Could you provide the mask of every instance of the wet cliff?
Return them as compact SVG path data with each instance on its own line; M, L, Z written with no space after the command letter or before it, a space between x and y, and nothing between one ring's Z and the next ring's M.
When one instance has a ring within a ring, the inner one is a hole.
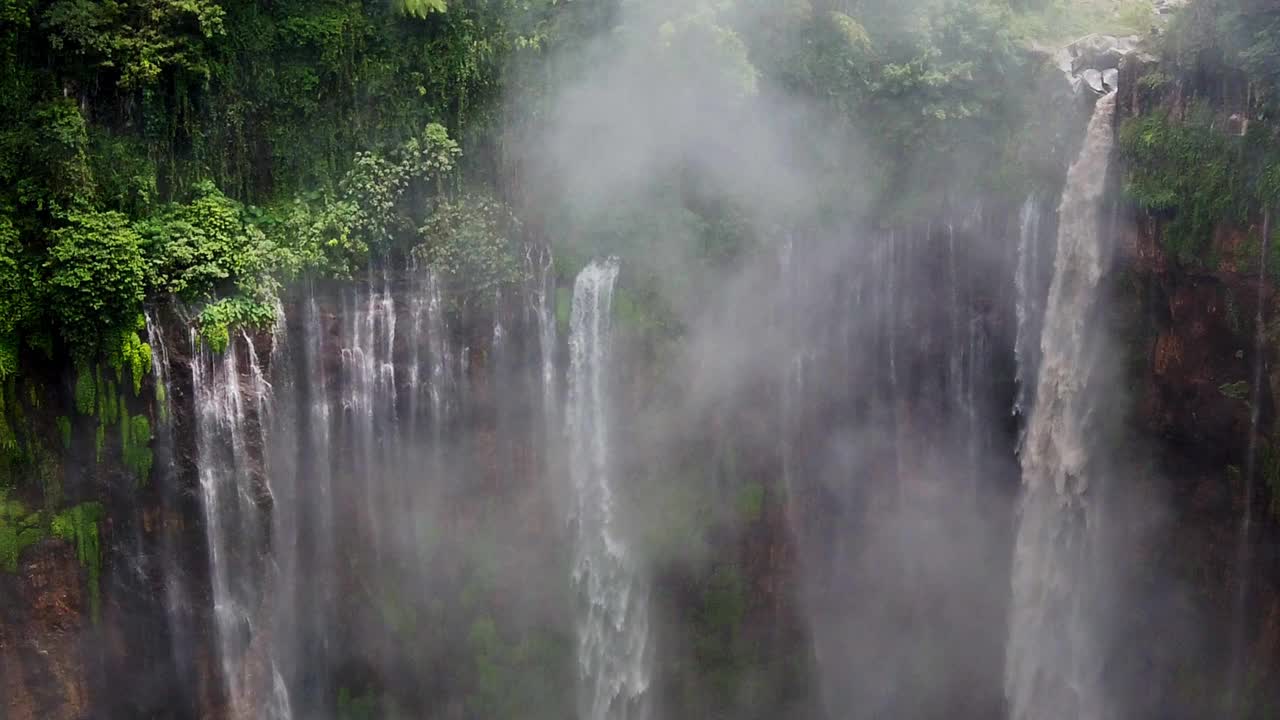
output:
M1161 62L1151 56L1133 55L1122 66L1118 128L1121 160L1116 185L1120 265L1114 283L1114 320L1122 341L1129 387L1131 441L1141 443L1151 462L1135 471L1132 482L1149 490L1158 531L1127 551L1135 557L1132 591L1139 597L1128 618L1130 649L1116 660L1122 679L1149 675L1158 681L1134 699L1134 717L1270 717L1277 711L1276 674L1280 669L1278 557L1280 518L1274 511L1280 487L1276 480L1275 442L1276 284L1272 215L1275 198L1255 193L1248 177L1255 163L1270 163L1269 146L1275 133L1256 87L1244 73L1210 65ZM1172 199L1152 203L1150 191L1162 175ZM1187 628L1170 635L1162 627ZM1212 209L1201 202L1213 196Z

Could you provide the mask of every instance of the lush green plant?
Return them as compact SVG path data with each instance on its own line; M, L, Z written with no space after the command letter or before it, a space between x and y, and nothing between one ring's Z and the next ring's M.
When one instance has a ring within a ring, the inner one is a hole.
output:
M151 346L140 339L139 333L145 331L145 318L139 313L133 327L124 329L107 354L107 363L114 370L117 382L124 384L124 371L128 369L136 397L140 395L143 379L151 372L152 364Z
M7 490L0 488L0 572L17 572L21 551L47 537L47 531L39 513L29 513L20 501L9 499Z
M1280 8L1268 0L1196 0L1178 13L1162 38L1163 55L1185 71L1223 73L1228 70L1239 70L1249 77L1252 89L1263 102L1274 107L1280 99Z
M1119 143L1126 170L1125 192L1138 206L1164 220L1163 239L1166 251L1185 264L1213 265L1207 253L1216 227L1223 223L1245 224L1251 215L1262 210L1264 200L1275 197L1275 164L1280 158L1280 151L1265 129L1254 128L1244 137L1228 136L1212 126L1206 110L1194 112L1187 121L1179 122L1159 113L1129 119L1120 129Z
M144 295L146 269L137 234L122 214L111 212L86 212L69 214L64 225L50 231L51 244L44 267L48 274L49 310L58 320L63 338L79 360L87 361L105 349L103 343L108 338L118 338L122 330L133 327Z
M216 301L204 307L199 320L201 338L216 353L222 353L228 347L232 330L239 327L262 328L271 328L276 321L276 309L264 301L237 296Z
M93 2L89 0L55 0L44 14L44 26L50 30L49 41L55 51L72 50L93 60L98 67L117 71L120 85L127 88L154 84L166 69L173 67L200 75L208 75L210 70L203 52L205 40L223 34L223 7L212 0L120 0L113 2Z
M1239 382L1224 384L1219 386L1219 390L1222 395L1230 399L1241 401L1249 401L1250 386L1248 382L1244 381L1237 381Z
M754 481L745 485L739 490L737 504L739 513L743 519L749 522L756 522L762 517L767 497L767 491L763 483L758 481Z
M19 368L20 333L24 325L29 325L36 314L34 298L30 285L32 277L25 265L22 248L19 243L17 230L6 215L0 214L0 381L17 373Z
M61 415L57 417L56 422L64 450L70 450L72 443L72 428L71 419L67 416Z
M381 698L373 694L354 695L349 688L343 687L339 689L337 705L338 720L378 720L384 717Z
M92 415L97 405L97 382L93 367L83 362L77 365L74 392L75 408L82 415Z
M396 7L405 14L420 18L424 18L433 13L441 13L446 12L447 8L446 0L396 0Z
M171 205L155 218L140 223L138 229L145 242L154 286L157 291L174 294L188 300L204 299L237 281L251 281L266 270L265 266L272 254L263 232L246 220L241 206L223 195L211 182L198 183L192 202L181 205Z
M472 196L440 205L418 232L423 242L414 252L420 258L443 275L456 295L473 302L491 300L497 288L515 283L522 278L524 268L518 258L515 238L518 231L518 224L511 212L504 204L490 198Z
M122 450L122 461L125 467L131 471L135 478L138 486L144 486L149 482L153 459L153 453L150 447L152 433L149 419L145 415L128 416L126 410L120 424L120 431Z
M90 502L78 505L60 512L52 518L50 530L53 535L74 544L79 562L88 571L89 591L91 615L95 623L99 621L101 613L101 586L102 555L99 526L104 514L102 504Z

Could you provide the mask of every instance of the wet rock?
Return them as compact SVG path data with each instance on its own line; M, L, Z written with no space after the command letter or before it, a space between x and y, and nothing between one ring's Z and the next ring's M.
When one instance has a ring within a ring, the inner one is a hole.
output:
M1118 89L1118 83L1119 73L1118 69L1108 69L1102 73L1102 83L1108 91L1113 91Z
M1138 37L1122 37L1094 34L1080 39L1053 54L1054 64L1065 74L1072 87L1073 92L1077 94L1086 85L1097 95L1118 89L1119 70L1125 59L1138 51Z
M1134 51L1138 41L1136 37L1122 37L1094 34L1080 39L1068 46L1067 50L1072 59L1072 72L1080 73L1087 69L1105 70L1118 68L1123 57Z
M1080 75L1087 86L1095 92L1101 94L1105 92L1103 77L1102 73L1094 69L1087 69Z
M88 717L88 684L81 643L87 622L85 585L74 548L62 541L46 540L28 552L17 576L2 578L7 587L0 589L0 711L8 720L77 720Z

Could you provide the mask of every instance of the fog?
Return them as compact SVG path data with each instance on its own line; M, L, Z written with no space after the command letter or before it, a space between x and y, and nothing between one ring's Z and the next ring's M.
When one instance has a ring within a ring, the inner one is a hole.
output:
M1045 111L1061 124L1020 140L1057 179L997 194L973 177L992 167L990 130L958 120L945 148L883 141L892 110L859 114L761 74L745 39L777 29L768 3L623 2L613 30L549 59L549 87L513 91L503 102L515 146L524 279L478 307L453 301L432 269L386 257L353 281L306 281L286 290L274 334L240 332L222 357L172 329L188 321L177 306L153 309L152 345L169 349L155 382L173 389L172 443L197 449L163 469L179 503L198 499L206 527L194 554L208 556L208 570L168 580L171 647L180 668L204 646L214 682L188 690L233 718L498 717L662 720L693 718L997 718L1054 720L1138 717L1141 675L1116 639L1154 635L1120 631L1142 598L1183 591L1163 576L1131 582L1133 551L1164 531L1163 504L1141 443L1127 441L1126 357L1106 312L1120 218L1108 196L1111 116L1093 115L1099 96L1045 63ZM911 8L888 2L863 14L879 35L910 31ZM835 12L831 2L785 3L805 18ZM849 47L861 48L860 28L836 23ZM1032 194L1034 222L1018 212Z

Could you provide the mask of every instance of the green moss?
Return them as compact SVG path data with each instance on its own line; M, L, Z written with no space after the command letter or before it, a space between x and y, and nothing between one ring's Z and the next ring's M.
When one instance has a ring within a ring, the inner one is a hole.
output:
M100 586L102 566L99 523L105 513L100 503L90 502L66 509L53 517L50 528L53 535L74 544L79 562L88 572L91 615L95 623L99 621L101 612L101 590Z
M17 437L9 421L7 411L12 404L15 411L19 408L19 404L10 402L11 393L0 390L0 454L11 460L17 459L20 453L20 449Z
M95 458L97 463L102 463L102 454L105 447L106 425L99 423L96 430L95 437Z
M1162 220L1162 237L1165 250L1182 264L1211 268L1216 264L1211 243L1215 229L1224 223L1244 226L1275 197L1280 147L1262 123L1255 123L1244 137L1223 134L1214 124L1214 117L1207 109L1193 109L1186 121L1179 122L1158 114L1126 120L1120 131L1120 152L1126 168L1124 192L1136 205Z
M1224 384L1219 386L1219 390L1222 395L1230 399L1241 401L1248 401L1250 394L1250 384L1244 381L1237 381L1239 382Z
M350 689L344 687L339 689L337 708L337 714L338 720L376 720L383 717L383 704L378 696L371 694L354 695Z
M63 495L62 469L58 456L44 448L42 444L32 443L32 460L37 477L44 496L44 505L46 509L52 509L57 507L62 503Z
M167 423L169 419L169 408L167 400L167 389L164 385L157 383L154 388L155 400L155 410L158 421L162 424Z
M748 649L743 646L742 626L746 616L747 604L746 586L737 568L732 565L720 565L715 568L705 584L701 603L697 613L693 644L698 664L702 668L709 686L717 695L728 696L739 688L749 655Z
M664 317L661 305L662 301L656 294L639 292L626 288L619 287L615 292L613 300L613 315L619 326L639 334L661 334L672 325Z
M96 405L96 394L97 386L93 369L87 364L79 364L76 369L75 396L75 402L76 410L82 415L93 415Z
M37 543L47 536L39 513L29 513L20 501L8 499L6 490L0 490L0 571L13 573L17 571L21 553L28 547Z
M133 474L139 486L144 486L148 483L153 461L153 454L149 445L152 438L151 426L147 417L143 415L128 417L126 413L120 424L123 463Z
M98 419L103 425L110 426L119 422L125 407L124 396L117 393L117 384L110 379L100 380L98 396Z
M231 331L237 328L270 329L274 324L276 319L274 306L264 300L237 296L216 301L206 306L200 316L199 329L201 340L209 345L212 351L219 354L225 351L229 344Z
M70 450L72 442L72 425L69 416L58 416L56 422L64 450Z
M571 317L573 297L573 292L572 288L566 287L557 287L555 293L555 305L556 321L559 333L562 336L568 333Z
M145 327L145 318L140 314L133 326L123 331L114 349L108 355L108 363L115 372L117 382L124 384L124 370L128 369L133 386L135 396L140 395L144 377L151 371L152 355L150 346L139 338L139 334Z
M737 506L740 516L748 522L756 522L762 517L766 498L766 488L762 482L757 481L749 483L738 492Z

